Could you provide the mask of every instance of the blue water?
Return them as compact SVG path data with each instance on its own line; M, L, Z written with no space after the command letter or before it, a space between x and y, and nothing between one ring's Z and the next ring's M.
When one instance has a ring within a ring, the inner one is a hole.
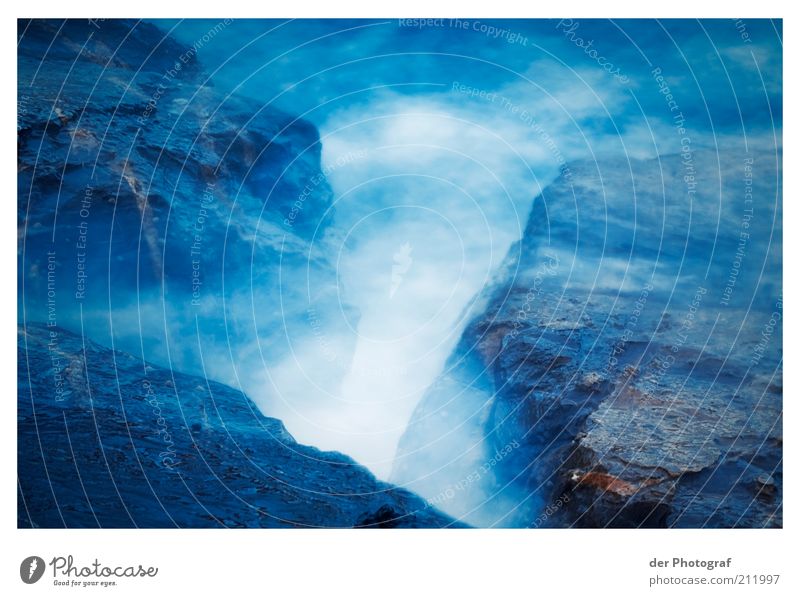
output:
M96 61L70 74L75 99L92 90L86 117L69 125L92 134L72 139L100 138L108 119L107 155L90 142L42 141L38 179L27 169L20 176L20 206L29 225L21 260L20 318L47 321L46 250L58 244L58 323L157 363L224 382L244 390L266 414L281 419L298 441L346 453L387 479L398 442L423 394L442 370L468 320L484 306L478 299L526 228L533 198L578 160L618 161L621 176L627 160L703 151L779 153L782 147L782 22L737 20L441 20L420 22L389 20L152 20L189 53L162 56L137 73L125 66L99 75L94 88ZM78 203L88 187L101 189L92 196L88 298L75 299L73 265ZM39 75L34 62L21 62L21 94L54 95L72 57L53 52ZM183 234L202 219L206 228L198 246L204 253L202 284L194 285ZM157 107L140 122L145 103L156 96L163 73L183 57L194 72L184 88L171 78ZM719 189L701 188L699 195L712 201ZM54 109L43 121L61 118Z

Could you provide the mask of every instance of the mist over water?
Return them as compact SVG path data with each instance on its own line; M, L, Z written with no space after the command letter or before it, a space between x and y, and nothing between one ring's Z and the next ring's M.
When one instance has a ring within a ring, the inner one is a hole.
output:
M689 24L673 25L696 51L683 55L651 25L647 30L596 22L581 23L581 30L625 75L623 81L601 69L556 22L494 22L497 28L518 33L493 38L480 28L464 30L448 26L425 29L402 27L396 21L330 22L233 21L196 57L212 75L209 83L230 94L247 96L313 123L319 131L324 180L309 183L311 196L330 186L334 205L323 213L312 213L312 202L302 199L288 227L258 220L255 236L269 232L269 249L283 255L299 225L315 220L304 264L288 259L280 261L280 288L262 288L256 283L261 265L275 266L270 254L254 244L250 278L226 287L232 294L225 334L205 332L203 371L210 376L241 387L267 415L280 418L300 442L344 452L386 479L391 469L397 443L424 391L444 368L477 296L524 231L533 198L573 160L645 158L681 150L650 68L622 34L637 35L640 49L660 56L663 70L690 91L682 107L696 146L712 146L749 125L748 141L757 146L764 129L760 90L738 91L739 115L726 114L731 86L708 83L729 79L746 87L755 78L739 49L736 28L720 23L703 31ZM158 25L189 45L214 23L201 21L161 21ZM725 56L727 70L694 69L689 62L713 47ZM266 290L277 292L278 304L258 305ZM130 305L139 319L152 304ZM329 281L319 270L334 269L337 281ZM694 101L698 78L705 103ZM175 352L173 365L181 367L181 353ZM125 326L121 308L116 327Z
M336 197L332 211L322 221L330 227L316 241L334 260L341 287L337 303L327 303L328 319L336 319L343 300L354 307L358 315L346 318L347 338L323 326L280 365L270 371L284 406L274 411L274 395L265 395L261 401L267 411L282 418L298 439L325 448L342 450L386 479L393 463L397 442L422 394L441 371L469 316L471 303L493 276L512 243L521 237L533 197L556 176L567 158L553 138L568 137L566 130L573 128L570 113L591 114L589 106L565 108L561 101L532 93L524 100L525 81L507 85L501 90L503 98L518 98L526 108L524 118L504 107L466 96L458 84L442 91L421 91L412 97L385 90L362 93L356 106L332 110L320 125L323 166ZM332 362L319 363L318 350L323 342L337 354L333 360L344 370L343 376L323 372ZM550 116L546 128L531 116L537 110ZM574 148L564 149L570 156L580 153ZM597 103L594 113L601 114L603 107Z
M358 315L345 318L354 343L336 344L324 326L308 341L314 344L326 340L340 363L349 363L343 377L321 376L319 387L298 390L294 380L299 369L317 370L318 363L292 358L275 369L281 395L299 395L298 401L316 400L325 414L304 416L299 405L295 412L281 412L287 426L300 439L322 447L343 450L384 478L390 471L396 444L424 390L439 372L458 338L471 301L490 278L513 241L520 237L528 201L535 193L537 181L501 137L469 121L456 119L437 102L419 102L411 106L380 100L377 106L367 105L362 113L333 114L322 128L323 163L336 197L330 228L318 240L333 257L342 289L338 299L348 301ZM299 352L314 353L314 347L298 346ZM339 309L341 304L331 301L326 308Z
M115 405L136 412L126 425L151 447L152 416L137 386L139 376L169 404L169 416L157 416L204 492L212 473L275 516L287 505L287 524L373 527L449 525L448 516L471 525L525 527L715 525L769 525L781 499L782 140L781 21L250 20L142 22L20 21L18 135L20 348L51 367L20 365L21 410L46 411L60 430L63 405L81 417L94 445L92 381L114 426L110 441L128 446ZM40 445L20 450L38 468L25 491L49 481L36 419L21 417L20 428ZM219 495L226 525L272 523ZM61 467L82 474L70 447L47 449ZM282 485L332 498L293 498ZM62 484L73 504L80 479ZM53 507L46 498L35 507L50 520ZM341 498L353 501L342 511L325 510ZM208 448L209 460L198 461L198 440ZM164 492L175 497L172 479L162 476Z
M423 392L439 374L468 317L471 304L523 231L533 199L572 159L645 158L680 149L669 119L663 116L663 98L651 84L649 69L624 41L619 28L597 21L579 25L624 75L612 76L595 64L557 22L495 22L498 30L518 33L491 39L481 28L464 30L448 26L418 29L399 26L395 20L337 26L317 23L241 22L227 28L214 43L231 48L224 59L205 55L216 84L260 99L311 121L320 130L323 170L333 191L334 206L322 215L312 248L334 265L339 287L322 300L308 301L301 323L289 321L283 326L289 353L278 362L267 357L262 370L240 371L239 381L267 415L279 417L300 441L349 454L385 479L391 469L397 442ZM685 77L695 73L669 46L669 40L655 37L640 41L649 52L663 51L663 62ZM716 48L731 47L730 56L738 61L734 28L715 28ZM707 85L706 100L713 110L720 110L726 90ZM708 117L692 119L698 145L707 142ZM203 25L180 22L175 34L189 41ZM691 44L703 45L702 33L685 26ZM294 291L304 272L286 272ZM684 103L686 115L697 113L696 101ZM752 77L729 65L733 77Z

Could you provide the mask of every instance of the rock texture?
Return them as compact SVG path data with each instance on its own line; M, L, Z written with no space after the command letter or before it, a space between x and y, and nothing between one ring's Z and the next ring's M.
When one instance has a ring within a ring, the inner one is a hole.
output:
M328 321L326 303L340 304L341 290L329 254L311 241L322 216L332 204L332 194L320 165L321 145L316 127L269 104L216 91L213 75L202 70L203 53L215 51L213 29L224 24L209 21L208 39L197 47L184 45L142 20L19 21L18 196L20 321L52 321L77 333L82 331L100 343L141 355L143 359L249 388L265 381L261 372L315 332L309 316L330 335L346 327L345 315ZM352 323L353 313L344 300L342 307Z
M202 51L213 51L213 34L201 48L183 46L150 24L138 21L18 21L18 191L20 364L19 424L20 526L443 526L452 522L433 507L477 525L538 526L780 526L782 522L782 402L781 155L754 149L694 150L649 161L604 159L571 164L534 202L527 228L493 283L484 290L442 375L426 393L399 445L393 479L429 500L378 482L348 458L297 445L277 420L263 417L244 394L204 378L262 389L265 370L292 352L292 341L323 345L357 318L343 298L330 255L314 241L322 215L334 203L320 163L320 141L314 126L264 103L220 94L202 66ZM350 353L344 345L339 370L348 371Z
M443 509L478 525L626 527L771 527L782 525L782 340L780 155L765 153L735 154L698 151L685 156L668 156L649 161L576 162L535 200L524 238L511 250L504 269L484 294L439 380L426 393L401 441L392 480L418 492Z
M19 328L18 459L18 526L23 527L192 527L457 527L461 525L409 492L376 480L371 473L341 453L325 452L295 442L278 420L264 417L244 394L221 384L153 366L123 352L114 352L57 327L29 325Z

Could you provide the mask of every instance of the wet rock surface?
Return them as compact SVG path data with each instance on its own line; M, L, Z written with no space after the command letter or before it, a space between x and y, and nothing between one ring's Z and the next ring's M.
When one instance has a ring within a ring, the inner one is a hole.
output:
M411 493L375 479L371 473L344 455L297 444L278 420L264 417L244 394L219 383L153 366L123 352L114 352L57 327L30 325L19 328L18 459L18 526L23 527L455 527L461 526Z
M650 161L575 163L536 199L524 237L510 252L504 270L486 290L438 382L428 390L401 441L392 480L416 491L447 511L478 525L581 527L774 527L782 524L781 236L778 156L767 153L741 154L698 152L691 158L702 193L688 193L683 175L686 165L677 155ZM757 174L750 203L739 184L748 166Z
M20 365L20 524L45 526L352 525L445 525L450 522L408 492L378 483L346 457L297 446L274 418L265 418L241 392L203 380L206 376L261 390L264 368L292 352L290 339L316 341L315 328L334 336L358 317L341 297L332 257L312 241L322 214L332 208L333 196L321 169L319 134L311 124L261 102L220 94L202 67L202 53L183 46L150 24L138 21L19 21L19 25L18 190ZM534 202L526 231L469 314L469 322L438 380L428 389L399 445L392 479L452 515L477 525L754 527L782 525L782 318L780 153L726 146L718 152L699 149L646 161L604 158L571 164ZM325 319L325 301L335 301L342 318ZM147 401L151 390L168 415L157 416ZM379 485L395 497L386 502L371 496ZM175 442L175 454L164 444L165 433Z
M340 297L336 271L329 254L311 241L323 215L332 206L333 194L321 169L319 133L311 123L262 102L215 89L213 73L203 70L203 53L214 51L212 33L199 48L182 44L144 20L20 20L18 60L18 205L20 321L55 321L61 326L163 365L253 388L264 381L257 372L292 351L293 343L314 335L308 312L331 332L346 327L344 317L358 318L344 300L341 319L328 320L320 303ZM222 24L209 20L209 31Z

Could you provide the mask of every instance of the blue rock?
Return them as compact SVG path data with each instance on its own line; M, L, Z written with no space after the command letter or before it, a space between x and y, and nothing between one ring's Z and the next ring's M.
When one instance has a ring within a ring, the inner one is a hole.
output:
M115 352L60 328L29 324L19 329L18 455L18 527L143 527L464 527L410 492L377 480L369 471L346 456L296 443L279 420L264 417L244 394L219 383L153 366L123 352Z

